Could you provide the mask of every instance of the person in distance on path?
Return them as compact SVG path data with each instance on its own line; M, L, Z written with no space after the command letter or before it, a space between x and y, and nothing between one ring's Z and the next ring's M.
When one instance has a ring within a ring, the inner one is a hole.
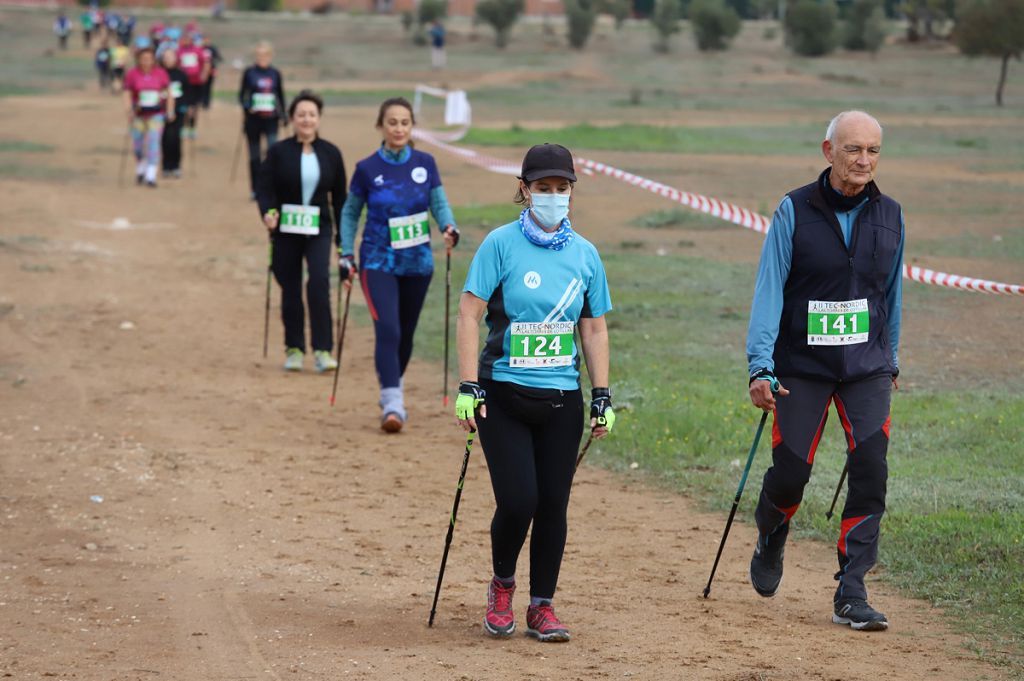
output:
M268 148L276 142L280 121L284 118L285 106L285 97L282 74L271 65L273 54L272 46L267 42L262 42L257 45L255 52L255 63L243 72L239 89L238 97L243 113L243 128L248 144L249 165L251 188L254 196L256 189L255 184L262 156L261 151L261 137L266 137Z
M183 126L183 137L195 140L199 105L202 98L202 91L205 83L209 76L211 66L207 58L206 52L201 45L201 36L196 32L186 29L181 38L178 53L180 69L185 72L188 78L188 86L185 92L188 109Z
M129 71L124 77L124 102L132 135L134 154L137 162L136 179L138 184L145 184L150 187L156 187L157 170L160 163L161 142L165 121L174 121L175 115L173 100L169 95L169 77L164 69L155 65L154 51L148 38L141 37L138 42L136 56L137 66Z
M285 329L286 371L302 370L306 345L304 332L305 320L302 292L304 258L308 269L306 295L309 309L311 336L316 372L328 372L338 365L332 355L332 325L329 270L336 241L335 225L340 223L340 213L346 197L346 170L339 148L318 136L323 105L322 98L305 89L291 102L288 112L296 134L271 146L261 167L257 187L257 200L261 217L272 238L272 270L281 288L281 313Z
M821 149L829 165L813 183L789 192L778 206L763 247L754 294L747 340L750 398L755 407L774 411L772 439L773 465L767 470L755 514L758 534L749 576L757 594L774 597L782 581L784 549L792 518L800 504L831 403L835 405L848 442L849 490L842 515L832 621L861 630L887 630L887 618L868 604L864 578L877 560L880 522L885 509L887 474L886 456L890 434L890 397L899 372L898 351L901 318L904 223L900 204L881 192L873 180L882 147L882 128L876 119L862 111L845 111L829 123ZM782 386L774 397L769 386L776 375Z
M380 387L381 427L388 434L400 431L407 419L402 379L412 354L414 334L433 273L429 217L431 213L442 232L446 248L457 246L459 236L435 160L431 155L413 148L412 131L415 121L412 106L405 98L386 99L380 106L375 126L384 138L378 150L357 164L342 216L340 267L343 278L350 278L357 270L354 259L355 240L361 213L366 206L367 214L359 256L360 280L374 324L375 334L375 361Z
M524 158L516 200L523 208L518 220L490 232L473 258L459 305L457 336L460 382L455 414L464 430L479 429L496 503L491 529L493 575L488 584L484 629L494 637L511 636L516 627L512 606L517 561L531 523L530 566L530 603L526 611L527 634L541 641L568 641L571 633L555 614L552 607L567 535L566 514L584 422L579 363L582 350L593 387L589 424L595 439L610 433L615 420L609 387L609 345L605 314L612 309L605 271L597 249L574 230L568 216L576 178L571 152L558 144L541 144L530 149ZM478 359L480 322L485 313L489 334ZM577 328L582 347L576 345Z
M53 32L58 38L58 42L60 50L66 50L68 38L73 28L73 24L63 11L60 11L53 25Z
M187 76L178 66L177 52L171 47L163 50L160 60L169 77L168 95L173 101L174 119L168 121L163 131L162 138L162 167L164 177L181 178L181 137L182 123L188 107L185 98L185 93L187 86Z

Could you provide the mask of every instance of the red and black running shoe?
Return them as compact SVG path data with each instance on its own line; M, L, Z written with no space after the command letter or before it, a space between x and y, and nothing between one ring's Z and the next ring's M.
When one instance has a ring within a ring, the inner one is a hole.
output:
M569 630L562 624L554 613L553 607L549 602L536 606L529 606L527 612L527 635L535 638L543 642L563 642L571 640Z
M500 637L507 637L512 635L515 630L514 614L512 608L511 603L515 590L515 585L507 586L502 585L498 580L492 578L488 588L487 599L487 608L484 620L484 630L493 636Z

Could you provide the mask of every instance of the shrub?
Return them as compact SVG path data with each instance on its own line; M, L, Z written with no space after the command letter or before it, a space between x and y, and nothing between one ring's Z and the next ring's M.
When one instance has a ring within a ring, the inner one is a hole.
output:
M599 13L610 15L614 20L616 30L621 29L626 19L629 18L633 10L633 3L629 0L599 0L596 6Z
M655 51L661 53L667 53L670 48L670 39L672 35L681 31L679 24L681 12L679 0L656 0L651 17L651 21L658 36L653 46Z
M496 47L503 48L507 45L509 32L524 8L524 0L481 0L476 6L476 16L492 27L495 31Z
M725 4L724 0L693 0L689 10L689 14L696 42L698 49L702 51L726 50L731 39L737 35L741 27L740 18L736 11Z
M802 56L821 56L829 53L835 49L836 18L837 14L836 6L832 0L796 0L795 4L788 8L785 18L785 27L786 41L793 51Z
M447 15L447 0L421 0L417 12L417 17L418 23L422 26L429 24L436 20L443 18Z
M855 0L850 7L844 34L844 47L848 50L877 52L884 43L886 35L885 15L881 0Z
M583 49L590 37L597 15L594 0L563 0L567 23L568 32L567 36L570 46L576 49Z
M268 12L281 10L282 4L281 0L238 0L238 9L242 10Z
M401 13L401 21L404 33L409 33L415 21L414 13L410 10L407 10Z

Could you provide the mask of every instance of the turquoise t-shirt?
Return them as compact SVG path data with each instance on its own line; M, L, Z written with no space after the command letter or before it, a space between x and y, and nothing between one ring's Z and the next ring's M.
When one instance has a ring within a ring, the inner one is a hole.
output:
M579 319L601 317L612 309L605 270L596 247L577 233L566 247L557 251L535 245L524 236L517 221L494 230L486 237L474 257L463 290L487 301L488 337L480 357L480 377L529 387L574 390L580 387L579 353L574 332Z

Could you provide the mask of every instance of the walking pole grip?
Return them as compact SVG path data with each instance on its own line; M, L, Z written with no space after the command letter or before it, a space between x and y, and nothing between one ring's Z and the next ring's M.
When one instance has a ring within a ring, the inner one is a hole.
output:
M435 618L437 605L451 543L453 538L457 514L467 472L470 455L476 431L472 428L467 434L465 451L452 509L436 586L428 622L428 627L432 627Z

